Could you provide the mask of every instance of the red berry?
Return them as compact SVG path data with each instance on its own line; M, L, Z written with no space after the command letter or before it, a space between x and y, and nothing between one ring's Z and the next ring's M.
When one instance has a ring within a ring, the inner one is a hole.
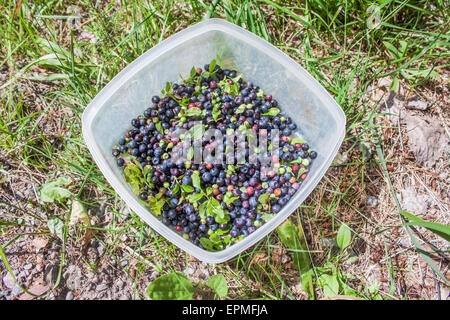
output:
M227 82L231 85L233 85L234 82L231 80L230 80Z
M300 178L301 180L305 180L307 176L307 174L305 173L303 174L302 174Z
M233 191L234 187L233 185L229 185L227 188L227 191Z
M175 229L176 229L177 232L181 232L182 228L181 225L177 225Z
M254 191L253 187L249 186L248 188L247 186L246 192L248 195L252 195L254 192Z
M189 102L188 108L191 109L189 108L194 108L195 107L195 103L191 102L190 104Z
M210 88L212 88L213 89L217 87L217 83L215 81L211 81L210 84Z
M212 169L213 165L211 163L207 163L209 164L206 164L206 168L209 170Z
M286 136L282 136L281 138L285 143L289 140L288 139Z
M213 188L212 191L215 196L217 196L219 193L219 189L217 188Z
M280 196L281 194L281 189L279 188L276 189L272 192L276 195L274 196Z
M294 165L290 168L293 169L291 170L295 172L299 170L299 166L298 165Z
M301 148L301 144L297 143L296 145L295 143L296 148Z

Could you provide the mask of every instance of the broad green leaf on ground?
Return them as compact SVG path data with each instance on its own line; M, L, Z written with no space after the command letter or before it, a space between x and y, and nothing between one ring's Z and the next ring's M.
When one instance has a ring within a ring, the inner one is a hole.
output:
M305 273L301 274L301 282L303 291L307 293L308 295L308 299L313 300L315 299L314 287L313 280L313 276L314 274L313 269L311 269L307 272L303 272Z
M187 278L182 275L174 272L169 274L161 276L152 282L150 284L147 288L147 294L151 299L156 300L190 300L193 298L194 288L191 282Z
M293 257L294 265L301 273L306 272L310 269L310 259L307 250L306 242L301 228L293 224L291 220L287 219L284 223L280 225L277 229L278 234L282 243L286 246L293 251Z
M70 183L71 179L67 177L60 177L55 181L51 181L46 183L40 188L39 192L40 200L44 202L62 201L73 195L68 189L61 187Z
M335 296L339 294L339 283L336 274L328 275L330 274L322 274L318 279L319 286L323 288L323 292L324 296L328 297L331 296Z
M228 294L228 286L227 282L225 278L222 274L217 274L212 276L208 279L207 284L210 288L214 290L217 295L221 297L226 297Z
M351 239L351 232L349 228L346 224L342 224L338 231L337 237L336 240L338 245L342 252L350 243Z
M424 227L438 235L444 239L448 241L450 241L450 226L432 222L428 222L423 220L416 216L408 212L404 211L400 211L401 214L405 217L412 221L410 224L412 225L416 225Z
M64 223L57 217L53 217L49 218L47 223L49 230L51 233L56 235L62 240L64 240Z
M75 199L74 199L72 203L71 215L70 218L69 225L73 225L80 224L86 226L90 226L90 221L86 210L81 202Z

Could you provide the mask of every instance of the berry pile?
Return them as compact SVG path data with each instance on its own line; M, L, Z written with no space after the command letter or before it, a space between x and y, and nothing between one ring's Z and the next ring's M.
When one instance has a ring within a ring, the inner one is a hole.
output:
M152 96L153 105L131 121L132 127L113 149L112 153L117 159L117 165L123 169L125 178L134 192L153 214L160 216L164 224L172 227L196 245L211 251L221 250L252 233L282 209L294 195L306 177L312 161L318 156L303 139L294 136L297 129L296 124L278 108L278 102L270 95L265 95L263 90L249 81L245 82L235 70L222 69L214 60L203 69L192 67L189 78L180 83L167 83L161 96ZM203 135L207 129L218 129L223 135L223 145L233 143L226 137L234 132L258 132L270 138L273 129L279 130L278 150L272 150L269 142L268 152L249 160L256 155L249 151L249 142L245 141L245 162L229 163L225 150L222 163L218 164L209 156L200 163L195 163L192 152L193 148L210 149L219 143L215 138L205 139ZM186 135L176 135L177 129L187 130L193 141L193 146L184 158L177 158L173 156L186 139ZM271 159L271 165L267 167L263 157Z

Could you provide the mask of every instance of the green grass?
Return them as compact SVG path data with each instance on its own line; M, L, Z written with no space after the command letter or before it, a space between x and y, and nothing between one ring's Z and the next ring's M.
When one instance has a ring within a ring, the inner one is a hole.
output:
M347 115L347 134L344 141L352 160L336 166L340 173L337 177L328 175L294 215L309 232L308 241L326 236L333 238L343 221L349 225L353 240L360 238L370 246L370 238L360 235L362 227L368 223L381 233L395 226L382 226L355 204L368 183L367 176L377 170L378 163L361 155L358 149L366 141L375 148L375 141L387 129L383 123L374 120L383 115L376 112L378 106L365 103L372 83L388 75L393 78L392 90L398 90L399 83L407 87L409 96L418 89L427 88L449 64L449 46L450 42L448 6L444 1L353 1L278 1L262 0L192 1L181 2L169 1L124 1L105 4L88 1L77 2L82 14L80 22L88 40L80 40L80 29L72 29L68 23L71 14L65 1L23 1L18 8L14 2L0 1L0 70L6 77L1 85L0 145L2 161L0 169L5 179L11 179L22 170L26 172L36 189L60 175L70 176L74 181L69 190L89 208L108 207L113 215L109 226L96 228L95 238L104 244L106 255L117 260L116 255L138 255L139 267L134 278L138 286L139 273L145 273L149 264L163 273L174 271L189 256L158 235L133 213L123 218L124 204L111 188L95 165L81 135L81 114L88 103L123 68L157 43L188 26L208 17L221 17L243 27L275 45L301 64L332 94ZM275 232L227 263L215 267L230 280L232 289L229 297L273 299L296 299L291 289L299 280L299 274L284 268L282 263L272 260L273 250L285 249ZM1 218L2 235L9 240L1 245L3 249L14 243L18 225L28 225L30 221L38 221L32 232L48 232L46 220L23 208L8 194L1 202L1 207L12 211ZM65 224L65 238L62 247L81 238L82 230L70 234L67 225L69 217L67 203L39 205L36 198L31 204L33 208L40 207L49 216L58 216ZM332 255L329 249L310 249L310 255L316 277L329 271L321 268L328 263L338 269L349 257ZM358 296L366 299L400 297L392 291L379 297L364 281L350 281L340 273L343 280L352 284ZM379 26L373 29L367 22L373 11L377 4ZM261 263L251 263L257 256L268 257ZM316 284L316 291L321 297L324 288ZM395 272L391 264L389 275L393 280ZM121 238L124 234L131 238L125 243ZM122 271L131 277L130 270L125 267ZM7 163L12 169L4 169Z

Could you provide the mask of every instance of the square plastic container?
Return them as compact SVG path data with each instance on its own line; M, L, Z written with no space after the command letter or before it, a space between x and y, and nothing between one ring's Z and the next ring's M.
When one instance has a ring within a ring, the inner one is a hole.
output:
M345 116L341 108L327 92L310 74L284 53L264 40L240 27L220 19L209 19L188 28L172 36L154 47L135 60L108 83L86 108L82 117L82 128L85 141L95 161L107 180L128 206L158 233L191 255L205 262L212 263L219 263L230 259L259 241L285 220L307 197L321 179L333 160L343 140L345 132ZM159 95L167 82L178 82L181 74L184 78L189 77L189 72L192 66L202 66L218 56L222 57L223 68L234 69L243 74L245 81L251 81L278 100L281 109L291 116L299 128L297 134L305 138L318 154L311 167L308 177L297 192L276 216L243 240L219 252L209 252L198 247L165 225L144 206L133 193L111 153L112 148L131 126L130 121L151 105L151 96Z

